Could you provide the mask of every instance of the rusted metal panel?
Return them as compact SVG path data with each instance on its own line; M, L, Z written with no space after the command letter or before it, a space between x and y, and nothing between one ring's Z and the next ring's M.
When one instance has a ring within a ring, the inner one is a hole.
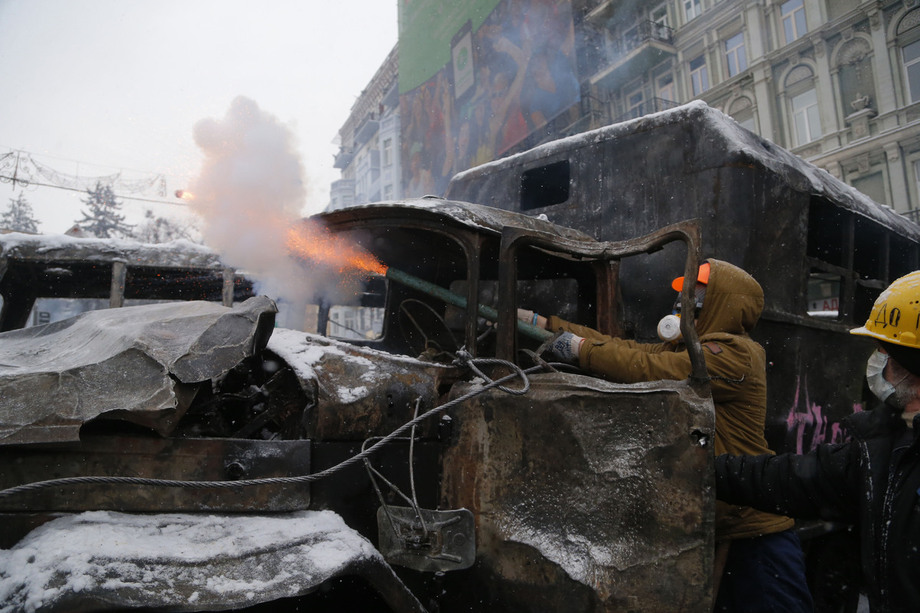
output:
M484 582L481 594L502 594L474 610L528 611L575 610L656 612L668 610L711 611L714 528L714 493L712 488L714 411L710 398L698 395L687 383L670 381L623 386L579 375L546 374L532 377L531 392L519 397L489 391L452 412L458 441L445 452L441 508L469 508L476 519L477 566L449 576L447 580Z
M462 369L425 362L301 333L283 333L303 337L302 352L315 352L317 358L310 364L310 374L301 373L302 381L315 387L316 402L304 414L305 432L310 438L326 441L361 441L368 437L388 434L412 419L416 411L420 414L438 405L443 388L465 373ZM436 436L437 420L420 423L417 433L422 439ZM299 360L296 346L292 351L288 342L288 350L280 355L293 364Z
M311 441L268 441L233 439L166 439L138 436L91 437L77 445L60 446L9 446L0 448L0 489L56 478L87 476L112 476L195 481L210 481L302 476L311 473ZM239 512L248 511L273 512L306 509L310 503L310 485L265 484L241 488L217 489L105 483L88 483L40 489L0 499L0 511L79 511L99 509L138 512L197 512L206 511Z

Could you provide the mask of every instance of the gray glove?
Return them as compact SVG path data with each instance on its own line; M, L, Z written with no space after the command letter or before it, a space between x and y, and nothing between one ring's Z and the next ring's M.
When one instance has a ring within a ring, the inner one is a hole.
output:
M579 354L581 346L585 339L570 332L564 332L557 336L553 341L549 347L550 352L562 361L572 364L577 364L579 360Z

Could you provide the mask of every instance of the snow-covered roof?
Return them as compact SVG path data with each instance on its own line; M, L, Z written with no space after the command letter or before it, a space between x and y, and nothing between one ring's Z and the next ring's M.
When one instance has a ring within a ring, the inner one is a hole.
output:
M165 267L189 267L222 268L219 255L207 247L184 239L158 244L141 243L133 240L119 239L80 238L61 234L53 235L12 232L0 235L0 257L60 261L122 261L130 264Z
M362 219L396 217L403 219L422 218L438 219L445 224L451 223L493 234L501 234L504 228L517 228L529 231L535 231L572 240L594 242L593 238L578 230L553 223L545 219L484 205L432 197L356 205L317 215L316 217L331 223L347 219Z
M640 135L655 139L657 132L676 127L694 131L694 138L686 138L673 145L686 149L680 157L688 173L731 165L745 165L764 168L783 177L784 181L795 190L822 197L890 227L897 227L902 233L915 239L920 239L920 227L897 213L888 206L879 203L815 165L744 128L729 116L697 99L681 106L542 144L529 150L477 166L456 174L450 183L474 182L507 166L528 164L533 161L549 159L571 150ZM635 139L628 141L634 147Z

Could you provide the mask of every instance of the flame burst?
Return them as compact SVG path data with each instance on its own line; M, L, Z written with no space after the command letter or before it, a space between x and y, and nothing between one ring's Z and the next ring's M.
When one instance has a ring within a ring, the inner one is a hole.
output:
M287 231L286 244L287 249L296 256L335 268L343 275L358 271L386 276L387 267L365 250L341 236L335 235L316 225L300 224Z

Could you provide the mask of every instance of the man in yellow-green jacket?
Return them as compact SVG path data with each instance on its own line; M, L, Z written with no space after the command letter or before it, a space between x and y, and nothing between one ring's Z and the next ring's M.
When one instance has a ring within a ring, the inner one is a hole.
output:
M709 259L699 269L696 288L696 328L702 346L716 411L715 454L756 455L770 452L764 436L766 410L766 389L765 350L748 335L759 319L764 305L763 290L755 279L743 270L724 261ZM811 611L813 607L805 576L803 555L791 518L716 502L716 611L750 612L779 611L787 612ZM659 343L643 343L607 336L587 327L571 323L554 316L546 318L522 309L518 317L552 331L562 331L550 348L557 357L611 381L629 383L667 379L684 380L692 373L688 351L678 338ZM684 278L674 279L672 287L679 292Z

